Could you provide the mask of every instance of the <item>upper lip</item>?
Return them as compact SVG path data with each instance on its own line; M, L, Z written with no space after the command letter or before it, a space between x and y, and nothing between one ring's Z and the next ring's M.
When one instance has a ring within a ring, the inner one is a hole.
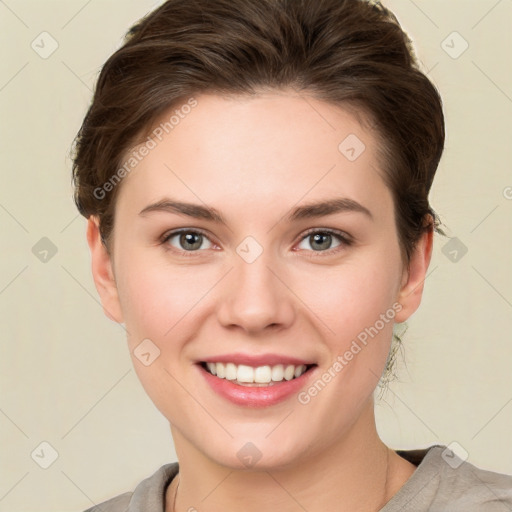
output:
M273 353L257 355L238 353L234 353L232 354L226 354L208 357L199 361L199 362L222 363L233 363L237 365L245 365L254 367L265 366L273 366L281 364L284 365L292 365L296 366L303 365L311 365L315 364L310 361L285 355L273 354Z

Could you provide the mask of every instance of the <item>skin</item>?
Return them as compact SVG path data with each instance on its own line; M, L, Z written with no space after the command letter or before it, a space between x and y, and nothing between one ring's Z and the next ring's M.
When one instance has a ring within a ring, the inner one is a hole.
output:
M202 511L268 510L349 511L378 510L399 490L416 468L380 441L375 425L373 392L384 369L391 343L393 322L389 322L308 405L300 404L295 395L279 404L259 409L235 405L214 393L198 374L194 362L213 355L239 352L258 354L271 352L299 357L318 363L317 374L321 375L366 327L372 326L396 302L402 306L393 321L403 322L418 309L432 250L432 230L420 238L407 268L401 258L392 197L380 174L376 134L347 110L287 90L261 93L253 97L195 96L199 104L123 180L119 193L110 254L100 242L97 217L90 216L87 228L94 280L107 317L126 326L133 365L145 390L169 422L180 466L176 511L185 511L192 507ZM356 211L345 211L316 218L289 221L286 217L295 207L336 197L349 198L368 208L373 218ZM215 208L226 220L226 225L165 211L139 214L145 207L166 197ZM177 228L201 229L207 237L196 251L180 244L179 234L162 245L161 236ZM354 243L346 245L334 236L319 248L306 230L337 229L350 235ZM367 147L355 161L349 161L337 147L350 134L355 134ZM160 356L147 367L136 358L133 351L147 337L160 349ZM253 263L247 263L235 250L248 235L254 238L264 251ZM249 441L261 451L261 459L251 468L245 467L236 454ZM167 489L166 510L171 511L177 478Z

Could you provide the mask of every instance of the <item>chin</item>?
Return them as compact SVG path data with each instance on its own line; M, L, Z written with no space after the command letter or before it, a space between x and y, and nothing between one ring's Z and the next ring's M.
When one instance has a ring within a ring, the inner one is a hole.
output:
M280 439L272 439L266 438L263 432L259 437L253 437L252 440L247 436L234 438L224 443L215 442L210 444L202 450L198 445L199 450L214 463L236 471L244 470L251 471L267 471L284 470L293 467L299 463L307 450L307 442L302 447L298 446L299 440L288 439L288 443L282 443Z

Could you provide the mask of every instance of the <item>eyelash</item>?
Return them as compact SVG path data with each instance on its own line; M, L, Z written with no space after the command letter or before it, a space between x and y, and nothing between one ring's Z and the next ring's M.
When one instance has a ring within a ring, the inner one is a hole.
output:
M329 256L336 254L340 251L345 249L353 244L353 239L345 232L333 229L326 228L322 229L318 228L312 228L304 233L300 238L299 243L300 243L312 235L317 234L327 234L337 238L340 243L340 245L334 248L323 251L319 251L307 250L308 256L306 257L315 258L325 256Z
M177 252L181 255L188 257L195 257L200 251L186 251L178 249L177 248L168 246L167 243L170 239L177 235L184 233L200 234L209 239L208 235L203 231L199 229L187 229L185 228L165 233L161 239L161 243L166 251Z
M326 254L330 255L334 254L347 247L353 245L354 241L347 233L329 228L322 229L316 228L312 228L305 233L300 239L298 243L300 243L312 235L319 233L320 234L327 234L338 238L340 245L334 248L323 251L306 251L311 254L307 257L317 258L315 257L321 257ZM166 250L176 252L186 257L196 257L202 250L188 251L181 250L174 247L170 248L167 244L168 241L175 236L185 233L201 234L209 240L211 241L207 233L200 229L185 228L166 233L161 238L160 243L164 248Z

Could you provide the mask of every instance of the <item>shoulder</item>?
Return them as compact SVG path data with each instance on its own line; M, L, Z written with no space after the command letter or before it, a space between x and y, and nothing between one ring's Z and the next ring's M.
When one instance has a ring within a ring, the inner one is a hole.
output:
M512 509L512 476L483 469L459 457L448 447L444 445L434 445L426 449L406 451L397 451L401 456L417 465L417 469L396 495L389 503L389 512L395 511L395 507L406 503L410 506L414 505L414 510L429 512L454 512L458 511L471 512L501 512ZM388 511L387 506L383 510Z
M140 512L150 510L153 512L164 512L164 504L165 492L172 479L178 474L179 466L177 462L173 462L162 466L153 474L140 482L136 487L133 492L127 492L119 495L85 510L84 512Z
M117 496L99 504L97 504L90 508L89 508L83 512L116 512L127 511L133 492L127 492Z
M437 448L438 463L440 467L439 484L436 499L442 503L448 503L463 510L470 510L501 511L506 509L504 505L512 506L512 479L511 475L486 470L458 457L447 446Z

